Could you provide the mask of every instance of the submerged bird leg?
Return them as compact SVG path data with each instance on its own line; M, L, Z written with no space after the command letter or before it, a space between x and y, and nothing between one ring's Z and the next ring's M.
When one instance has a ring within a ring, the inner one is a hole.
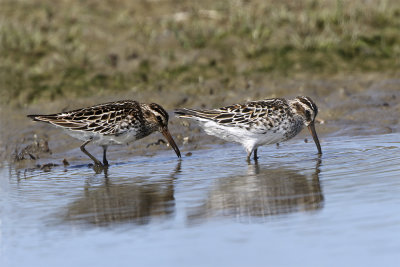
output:
M88 152L85 148L86 145L92 141L92 139L89 139L89 140L83 143L80 147L81 151L91 158L94 162L97 165L102 166L101 162Z
M108 166L109 165L107 160L106 157L107 146L105 145L101 147L103 147L103 162L104 166Z
M255 161L259 160L258 159L257 152L257 147L254 151L254 156L253 156Z
M253 151L247 151L247 157L246 161L249 163L250 163L250 159L252 152Z

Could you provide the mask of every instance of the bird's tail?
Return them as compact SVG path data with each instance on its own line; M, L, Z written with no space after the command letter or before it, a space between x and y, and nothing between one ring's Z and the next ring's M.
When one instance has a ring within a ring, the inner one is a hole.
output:
M52 125L59 126L64 128L68 128L76 130L86 130L87 128L87 123L79 121L75 121L61 117L57 114L52 114L48 115L28 115L26 116L36 121L40 121L52 124Z
M197 118L211 120L215 118L219 113L217 111L209 110L201 110L182 108L184 109L176 109L175 112L179 117L184 118Z
M35 121L40 121L47 122L49 123L57 118L57 115L55 114L51 114L53 115L28 115L26 116L34 120Z

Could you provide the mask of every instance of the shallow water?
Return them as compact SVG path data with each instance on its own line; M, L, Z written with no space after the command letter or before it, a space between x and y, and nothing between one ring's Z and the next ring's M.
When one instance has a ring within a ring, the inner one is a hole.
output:
M305 143L298 138L278 146L263 147L259 151L259 164L246 164L244 151L238 144L213 145L211 149L193 151L193 156L178 161L171 151L161 151L157 156L125 158L110 167L106 173L97 174L86 165L55 167L49 172L38 170L18 170L6 164L0 171L1 199L0 246L1 266L106 266L114 265L157 266L358 266L396 266L400 259L400 215L398 211L400 204L400 133L359 137L322 137L323 156L318 158L314 143Z

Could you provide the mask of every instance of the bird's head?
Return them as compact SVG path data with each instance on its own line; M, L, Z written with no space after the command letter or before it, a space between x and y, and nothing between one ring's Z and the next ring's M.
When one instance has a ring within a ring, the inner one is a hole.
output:
M315 129L315 119L318 113L318 108L314 102L309 97L305 96L299 96L294 99L288 102L293 112L301 117L305 126L307 126L312 136L317 147L319 155L323 153L322 152L318 138Z
M309 97L305 96L298 96L290 102L291 107L293 112L302 117L304 125L308 127L311 124L313 124L318 113L318 108L314 102Z
M167 112L165 111L163 107L155 103L151 103L145 107L144 115L146 118L151 124L155 129L162 133L176 153L180 159L181 155L178 147L174 141L168 129L168 124L169 116Z
M146 115L145 113L145 117L147 115L149 121L158 128L158 131L162 132L162 129L168 127L168 123L169 117L168 113L165 111L163 107L155 103L152 103L148 105L148 111Z

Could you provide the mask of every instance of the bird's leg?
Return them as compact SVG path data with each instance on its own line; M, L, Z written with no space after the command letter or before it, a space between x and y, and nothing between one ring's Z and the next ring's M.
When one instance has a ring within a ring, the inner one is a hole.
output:
M105 145L101 147L103 147L103 162L104 166L108 166L109 165L107 160L106 157L107 146Z
M254 160L256 163L258 159L257 152L257 147L254 151Z
M252 151L248 151L247 157L246 161L249 163L250 163L250 159Z
M102 166L101 162L88 152L85 148L86 145L92 141L92 139L89 139L89 140L83 143L80 147L81 151L91 158L94 162L96 165L101 166Z

